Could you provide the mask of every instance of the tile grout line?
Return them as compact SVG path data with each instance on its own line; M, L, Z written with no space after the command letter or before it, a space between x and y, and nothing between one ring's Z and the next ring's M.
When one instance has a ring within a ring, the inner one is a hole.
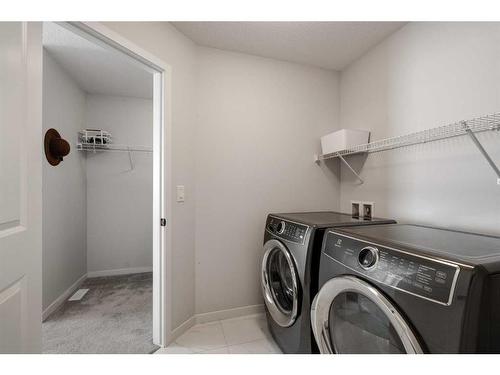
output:
M268 342L269 341L267 337L262 338L258 339L257 339L236 344L228 345L226 340L226 346L221 347L217 347L212 349L205 350L198 352L192 353L195 354L203 354L209 351L214 350L221 349L225 348L229 350L230 347L242 346L247 344L254 343L258 341L264 341ZM251 353L243 353L246 354L253 354ZM262 354L269 354L267 353L259 353ZM232 353L227 353L230 354Z
M230 345L229 344L228 348L230 347L246 345L247 344L254 343L258 341L268 341L267 338L259 338L261 339L256 339L251 341L247 341L242 343Z
M225 345L223 346L217 346L213 348L199 351L196 351L191 348L188 347L188 349L193 351L194 353L192 354L202 354L212 350L216 350L221 349L228 348L229 346L227 342L227 340L225 336L224 331L222 324L222 321L218 320L218 321L212 323L218 323L220 327L221 331L223 335ZM177 344L180 346L184 347L183 345ZM211 324L209 323L204 323L207 324Z
M227 339L225 334L223 325L221 320L218 321L221 328L221 329L226 347L227 348L229 347Z
M191 347L180 344L176 339L174 342L177 346L185 348L193 352L193 354L203 354L213 350L224 349L230 354L229 347L235 347L253 343L263 340L267 342L271 339L272 341L272 337L265 332L263 332L263 337L230 345L226 336L223 323L225 321L230 321L238 319L245 319L243 320L251 319L257 321L259 316L263 314L253 314L255 315L222 320L218 320L212 323L216 324L220 327L223 337L225 346L217 346L213 348L209 349L199 350L195 350ZM212 324L210 323L204 323L203 325Z
M229 346L227 342L227 340L225 336L224 331L221 320L217 320L219 321L216 321L219 325L221 329L221 331L223 335L225 346L217 347L210 349L201 351L194 354L203 354L209 351L214 350L223 349L227 349ZM207 324L211 324L209 323L204 323Z
M268 341L269 339L268 335L264 333L264 337L257 339L252 340L230 345L228 344L226 336L224 330L222 322L224 321L220 320L219 321L221 325L223 335L227 346L225 347L228 349L228 353L230 347L240 346L259 341L263 340ZM261 315L262 314L255 314L248 317L243 317L230 319L226 319L226 321L228 320L245 319L243 320L250 319L257 320L257 317Z

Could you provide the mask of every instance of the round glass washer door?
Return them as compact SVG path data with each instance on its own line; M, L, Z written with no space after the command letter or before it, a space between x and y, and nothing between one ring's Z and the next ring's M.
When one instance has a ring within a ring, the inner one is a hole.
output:
M282 327L289 327L296 321L298 311L299 294L298 278L292 257L286 247L280 241L272 239L266 242L264 246L264 255L262 263L261 283L264 299L269 312L275 322Z
M311 309L311 322L315 338L321 353L372 354L376 353L389 354L407 354L423 353L422 349L410 327L389 300L370 284L354 276L340 276L329 280L321 289L314 300Z

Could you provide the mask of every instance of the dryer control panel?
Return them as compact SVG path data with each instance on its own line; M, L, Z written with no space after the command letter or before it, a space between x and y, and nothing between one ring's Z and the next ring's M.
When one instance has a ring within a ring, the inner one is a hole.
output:
M413 254L407 251L394 249L352 238L331 231L326 234L323 246L323 252L326 256L365 277L393 288L402 291L445 305L451 305L456 279L460 270L458 265L430 258L420 254Z
M267 231L283 239L296 243L303 244L307 233L308 227L307 225L292 222L275 217L269 217L266 227Z

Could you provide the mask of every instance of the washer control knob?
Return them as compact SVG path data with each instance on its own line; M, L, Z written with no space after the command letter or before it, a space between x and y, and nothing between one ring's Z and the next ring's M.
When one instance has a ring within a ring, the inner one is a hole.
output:
M282 234L284 232L285 228L285 223L284 221L280 221L277 226L276 228L276 232L279 234Z
M359 253L358 257L358 261L361 267L365 269L370 269L374 267L377 262L379 257L378 250L378 249L374 247L368 246L369 247L364 247Z

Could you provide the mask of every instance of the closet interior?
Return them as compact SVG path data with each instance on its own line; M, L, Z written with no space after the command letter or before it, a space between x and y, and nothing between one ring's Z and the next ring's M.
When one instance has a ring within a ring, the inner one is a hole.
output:
M153 77L151 72L118 51L113 51L62 25L49 22L43 24L43 132L47 132L43 173L43 348L45 353L149 353L157 348L152 342L152 257L153 157L152 153L153 129Z

